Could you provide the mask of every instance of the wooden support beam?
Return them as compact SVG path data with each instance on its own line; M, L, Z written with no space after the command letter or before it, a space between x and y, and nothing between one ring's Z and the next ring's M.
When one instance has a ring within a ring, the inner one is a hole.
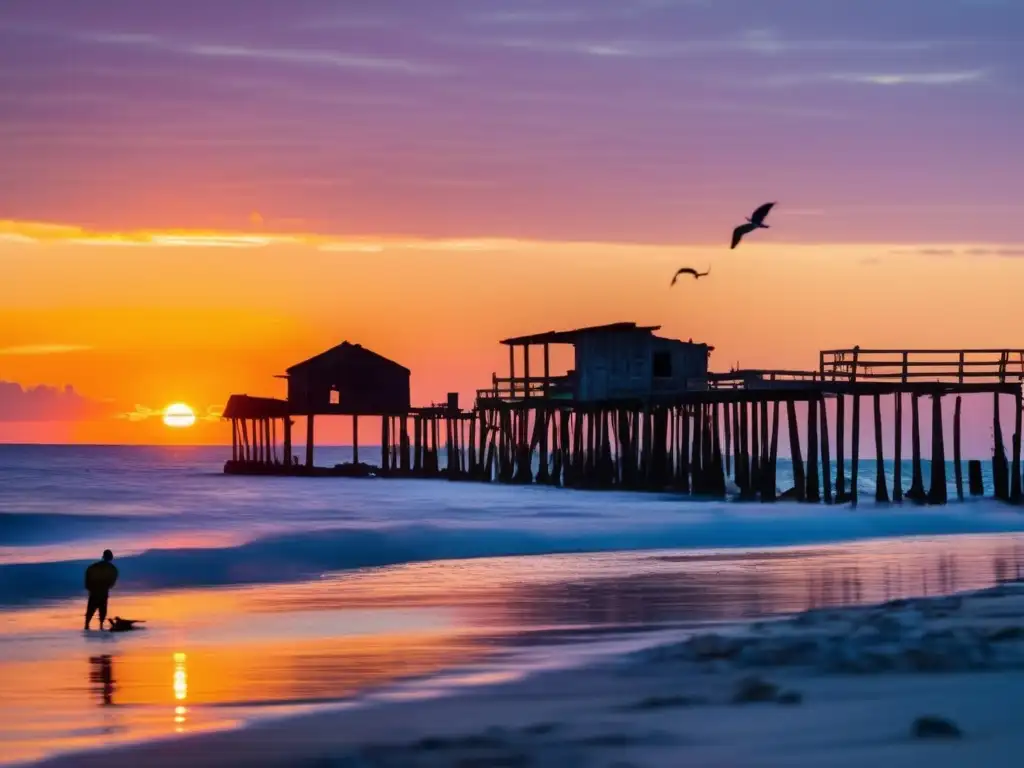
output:
M353 459L352 457L353 464L359 464L359 439L358 416L357 414L352 414L352 441Z
M993 396L993 427L994 443L992 472L995 489L994 496L1000 500L1005 500L1009 499L1008 469L1002 430L1000 414L1000 397L997 391Z
M286 467L290 467L294 464L293 459L292 428L294 423L289 414L283 419L284 437L284 462Z
M819 451L818 438L818 418L817 413L818 401L810 399L807 403L807 434L808 438L807 453L807 463L805 499L809 502L819 502L821 498L819 487L818 458Z
M408 473L411 467L410 456L410 441L408 429L408 414L401 416L401 435L400 440L401 448L400 467L403 473Z
M390 448L389 421L387 416L381 417L381 469L383 474L387 474L389 470Z
M740 405L735 402L731 404L732 417L733 447L734 464L733 469L733 478L737 485L740 485L739 480L741 469L741 464L742 458L740 432L742 428L740 421Z
M738 451L737 484L740 490L741 498L750 498L753 494L753 489L751 485L752 472L751 461L748 409L748 403L736 404L739 409L739 423L740 447Z
M832 503L831 472L831 467L829 445L829 434L826 402L823 398L819 401L821 429L821 444L823 483L823 495L826 503Z
M691 458L690 462L692 479L691 485L692 493L696 495L703 494L705 490L703 466L703 450L702 446L704 433L703 407L695 404L693 411Z
M850 498L853 505L856 505L858 500L858 477L859 455L860 423L860 395L852 395L853 406L852 411L852 433Z
M726 492L726 485L720 434L719 403L711 405L712 411L712 428L713 432L712 443L712 454L711 467L713 475L712 480L712 491L718 496L724 496ZM728 448L728 439L725 444ZM725 412L728 413L728 407Z
M961 453L961 396L957 395L955 400L954 415L954 431L953 435L954 447L954 472L957 496L960 501L964 499Z
M893 501L898 503L902 502L903 495L902 486L902 393L896 392L894 395L894 425L895 429L894 438L894 466Z
M724 437L725 445L725 473L726 477L732 474L731 445L731 429L730 418L731 410L729 404L724 404L723 415L725 438ZM718 406L716 403L715 407L717 410Z
M307 417L306 448L306 466L311 469L314 465L314 415L310 413Z
M1019 390L1014 396L1015 428L1012 449L1013 453L1011 473L1010 501L1014 504L1020 504L1022 500L1021 475L1022 425L1022 394Z
M750 435L751 439L750 458L750 474L748 478L749 490L752 497L761 492L761 475L762 469L760 445L760 429L758 424L759 404L753 400L750 404Z
M874 425L874 433L876 448L876 492L875 496L876 502L889 502L889 497L887 487L887 482L884 464L883 439L881 409L880 395L876 393L873 397Z
M236 418L231 418L232 434L232 461L234 462L238 461L238 448L239 444L238 433L238 422Z
M772 409L772 421L771 428L770 449L766 463L767 471L762 470L763 483L761 501L775 502L777 496L777 456L779 425L779 415L780 405L779 401L774 401ZM767 401L762 401L762 427L766 421Z
M680 468L679 479L681 492L690 493L692 489L690 474L691 475L690 447L691 439L691 411L690 406L680 406L681 416L681 436L679 452L680 456Z
M931 484L928 496L928 503L933 504L945 504L947 500L945 456L941 403L941 395L932 395L933 413L932 422L933 442L931 462Z
M795 402L791 400L786 402L787 412L787 429L789 437L795 496L798 501L804 501L806 497L806 477L803 462L799 435Z
M846 492L845 482L846 478L845 471L845 396L841 394L836 398L837 406L836 425L837 435L836 445L837 450L836 503L845 503L848 499Z
M906 497L914 501L920 503L926 500L926 494L924 490L921 456L919 413L919 395L915 393L911 396L912 414L912 423L911 427L912 435L912 483Z

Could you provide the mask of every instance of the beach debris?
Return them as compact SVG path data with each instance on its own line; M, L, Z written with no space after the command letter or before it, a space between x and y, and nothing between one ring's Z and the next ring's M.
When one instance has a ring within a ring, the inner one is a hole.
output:
M1001 642L1024 639L1024 628L1017 626L1010 626L1001 628L993 631L988 634L986 638L989 642Z
M740 651L743 645L743 641L737 638L731 638L712 633L712 634L697 635L689 639L685 645L687 654L696 661L707 661L717 659L731 659Z
M706 272L699 272L693 268L689 267L679 268L673 277L670 285L673 286L675 285L679 276L683 274L690 274L696 279L710 275L710 266Z
M747 218L746 223L735 228L732 235L731 249L736 248L743 236L759 228L769 228L769 226L763 223L765 218L776 202L770 202L762 205L757 208L751 216Z
M774 702L779 694L779 687L756 676L744 678L738 683L732 700L734 704Z
M690 707L708 704L708 700L702 697L686 696L654 696L648 697L624 708L633 711L648 711L672 708Z
M960 728L950 720L936 716L922 716L915 720L911 729L912 736L919 739L942 738L961 738L963 734Z

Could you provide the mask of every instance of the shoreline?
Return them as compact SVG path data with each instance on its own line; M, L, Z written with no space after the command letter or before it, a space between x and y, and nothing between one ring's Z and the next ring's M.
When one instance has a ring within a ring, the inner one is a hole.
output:
M972 760L988 766L1013 764L1012 755L1024 746L1024 715L1016 715L1016 704L1024 690L1024 583L1008 582L989 588L947 596L896 600L870 606L814 609L784 617L694 632L686 639L619 654L577 668L538 672L511 682L488 684L429 699L396 695L394 700L277 718L234 729L59 756L35 763L53 768L125 765L169 766L187 762L191 768L233 765L439 766L444 765L674 765L681 755L701 766L852 766L875 760L879 765L962 765ZM916 726L927 733L914 737L916 719L938 718Z

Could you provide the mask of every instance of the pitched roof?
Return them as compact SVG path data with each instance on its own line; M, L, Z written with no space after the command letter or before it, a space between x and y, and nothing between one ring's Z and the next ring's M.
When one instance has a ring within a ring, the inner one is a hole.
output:
M639 326L634 322L619 322L610 324L584 327L561 331L551 331L535 334L509 338L501 340L500 343L505 345L520 344L572 343L582 336L592 334L617 333L636 333L649 334L659 329L661 326Z
M360 364L368 362L383 363L411 373L409 369L396 362L363 347L359 344L353 344L346 341L338 345L287 368L286 372L290 374L297 370L309 367L315 367L326 363L347 364Z
M231 394L221 418L238 418L249 419L272 418L288 418L289 409L287 401L273 398L249 396L245 394Z

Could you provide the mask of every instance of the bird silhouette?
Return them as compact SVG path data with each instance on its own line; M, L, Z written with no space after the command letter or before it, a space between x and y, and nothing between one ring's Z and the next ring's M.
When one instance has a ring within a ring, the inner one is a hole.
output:
M759 228L769 228L769 226L763 223L765 218L776 202L770 202L762 205L755 210L751 217L747 218L747 223L736 227L733 232L731 245L731 249L736 248L743 236Z
M699 272L690 267L684 267L677 270L671 282L671 285L675 285L680 274L690 274L696 279L706 276L710 274L710 265L708 270L704 272Z

